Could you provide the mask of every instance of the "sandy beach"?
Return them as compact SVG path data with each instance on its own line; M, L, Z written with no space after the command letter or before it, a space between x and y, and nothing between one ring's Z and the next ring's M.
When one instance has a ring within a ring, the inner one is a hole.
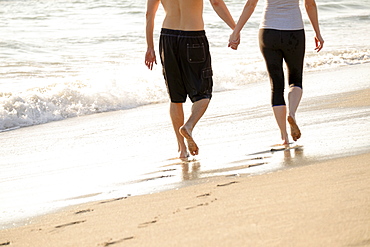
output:
M26 225L0 230L0 246L87 246L300 246L370 246L370 147L369 143L370 69L369 63L310 74L305 77L305 94L298 114L303 134L298 144L301 148L273 153L268 150L278 139L278 133L269 106L268 85L250 89L216 93L209 110L195 132L202 152L197 162L182 163L167 159L172 157L164 155L175 145L169 119L159 112L168 113L166 105L151 106L147 110L153 113L152 124L140 118L140 111L110 113L99 117L93 116L70 120L71 131L59 133L57 123L34 128L50 128L58 136L66 135L69 141L99 124L110 122L104 133L93 134L73 139L75 148L93 153L92 146L97 143L96 138L108 135L115 144L130 146L131 157L124 156L129 162L147 162L154 166L145 172L150 177L160 177L164 184L170 184L167 179L173 179L173 185L167 187L159 183L157 187L163 188L139 195L127 193L107 199L74 205L34 219ZM133 126L125 131L140 139L136 142L117 142L119 121L113 122L118 116L139 119L137 127L149 134L141 138L138 132L132 132ZM252 94L266 92L257 99L250 100L247 96L241 103L242 95ZM3 138L11 140L18 131L3 133ZM143 146L148 150L146 158L140 156L138 148ZM59 139L64 147L70 146L66 141ZM79 146L83 141L89 143L86 148ZM78 124L84 124L85 128L79 130ZM258 121L253 117L264 114ZM354 87L348 90L349 80ZM103 145L110 142L103 140Z
M284 171L244 178L218 178L204 184L148 195L116 199L86 204L43 217L36 224L2 231L0 245L19 246L370 246L370 189L369 184L370 168L370 153Z

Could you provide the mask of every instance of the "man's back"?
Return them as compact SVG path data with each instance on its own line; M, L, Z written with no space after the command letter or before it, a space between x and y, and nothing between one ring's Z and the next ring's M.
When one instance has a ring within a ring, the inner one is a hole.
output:
M161 27L169 29L188 31L200 30L204 30L204 24L202 15L203 11L203 0L160 0L163 6L166 13L166 16Z

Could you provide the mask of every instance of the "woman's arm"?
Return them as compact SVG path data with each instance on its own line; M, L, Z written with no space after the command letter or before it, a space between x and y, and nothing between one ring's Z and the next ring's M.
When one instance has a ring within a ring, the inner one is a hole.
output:
M253 13L258 2L258 0L248 0L245 5L242 13L239 19L233 32L230 37L229 42L229 47L236 50L240 42L240 33L246 23L249 19Z
M319 26L318 15L317 8L315 0L304 0L304 4L309 18L312 26L315 32L315 43L316 47L315 49L318 53L323 47L324 41L321 35L320 29Z

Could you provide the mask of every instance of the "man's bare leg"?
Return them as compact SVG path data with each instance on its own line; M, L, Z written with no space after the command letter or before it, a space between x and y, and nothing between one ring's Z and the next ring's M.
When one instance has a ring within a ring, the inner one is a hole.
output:
M301 133L299 128L296 123L295 118L295 114L301 100L302 94L302 90L300 87L296 87L292 86L294 87L290 87L290 90L288 94L289 106L289 114L287 118L289 125L290 123L291 135L294 141L296 141L301 137Z
M289 140L286 128L286 113L287 115L286 106L284 105L280 106L274 106L273 108L273 112L278 125L281 133L281 137L283 141L282 145L287 145L289 144Z
M179 131L180 127L184 125L184 119L183 104L181 103L172 103L171 101L170 106L170 115L175 133L177 138L178 146L179 157L180 159L184 159L188 157L189 155L187 151L187 148L184 141L184 137L181 135Z
M193 103L192 108L191 114L189 118L186 123L182 126L181 126L179 130L181 134L184 138L186 138L188 144L188 148L191 155L198 155L199 151L199 149L192 136L192 133L193 129L197 123L204 114L209 104L210 100L211 99L203 99Z

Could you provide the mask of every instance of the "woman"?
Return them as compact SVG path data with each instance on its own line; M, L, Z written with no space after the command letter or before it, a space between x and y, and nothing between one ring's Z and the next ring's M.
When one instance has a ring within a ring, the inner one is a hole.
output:
M283 145L289 145L289 140L286 128L286 120L290 124L291 136L295 142L302 136L300 130L296 123L295 114L301 99L302 93L302 85L303 63L305 52L305 35L302 17L299 6L299 0L266 0L266 5L264 11L263 18L260 24L259 37L259 41L260 49L264 57L271 84L272 94L272 106L275 118L280 129ZM248 0L229 41L229 47L236 50L240 42L240 32L254 11L258 0ZM323 48L324 41L320 33L317 10L315 0L304 0L304 5L311 23L315 32L315 42L317 53ZM288 71L288 80L290 88L288 95L288 117L286 104L284 98L284 81L283 60L286 63Z

